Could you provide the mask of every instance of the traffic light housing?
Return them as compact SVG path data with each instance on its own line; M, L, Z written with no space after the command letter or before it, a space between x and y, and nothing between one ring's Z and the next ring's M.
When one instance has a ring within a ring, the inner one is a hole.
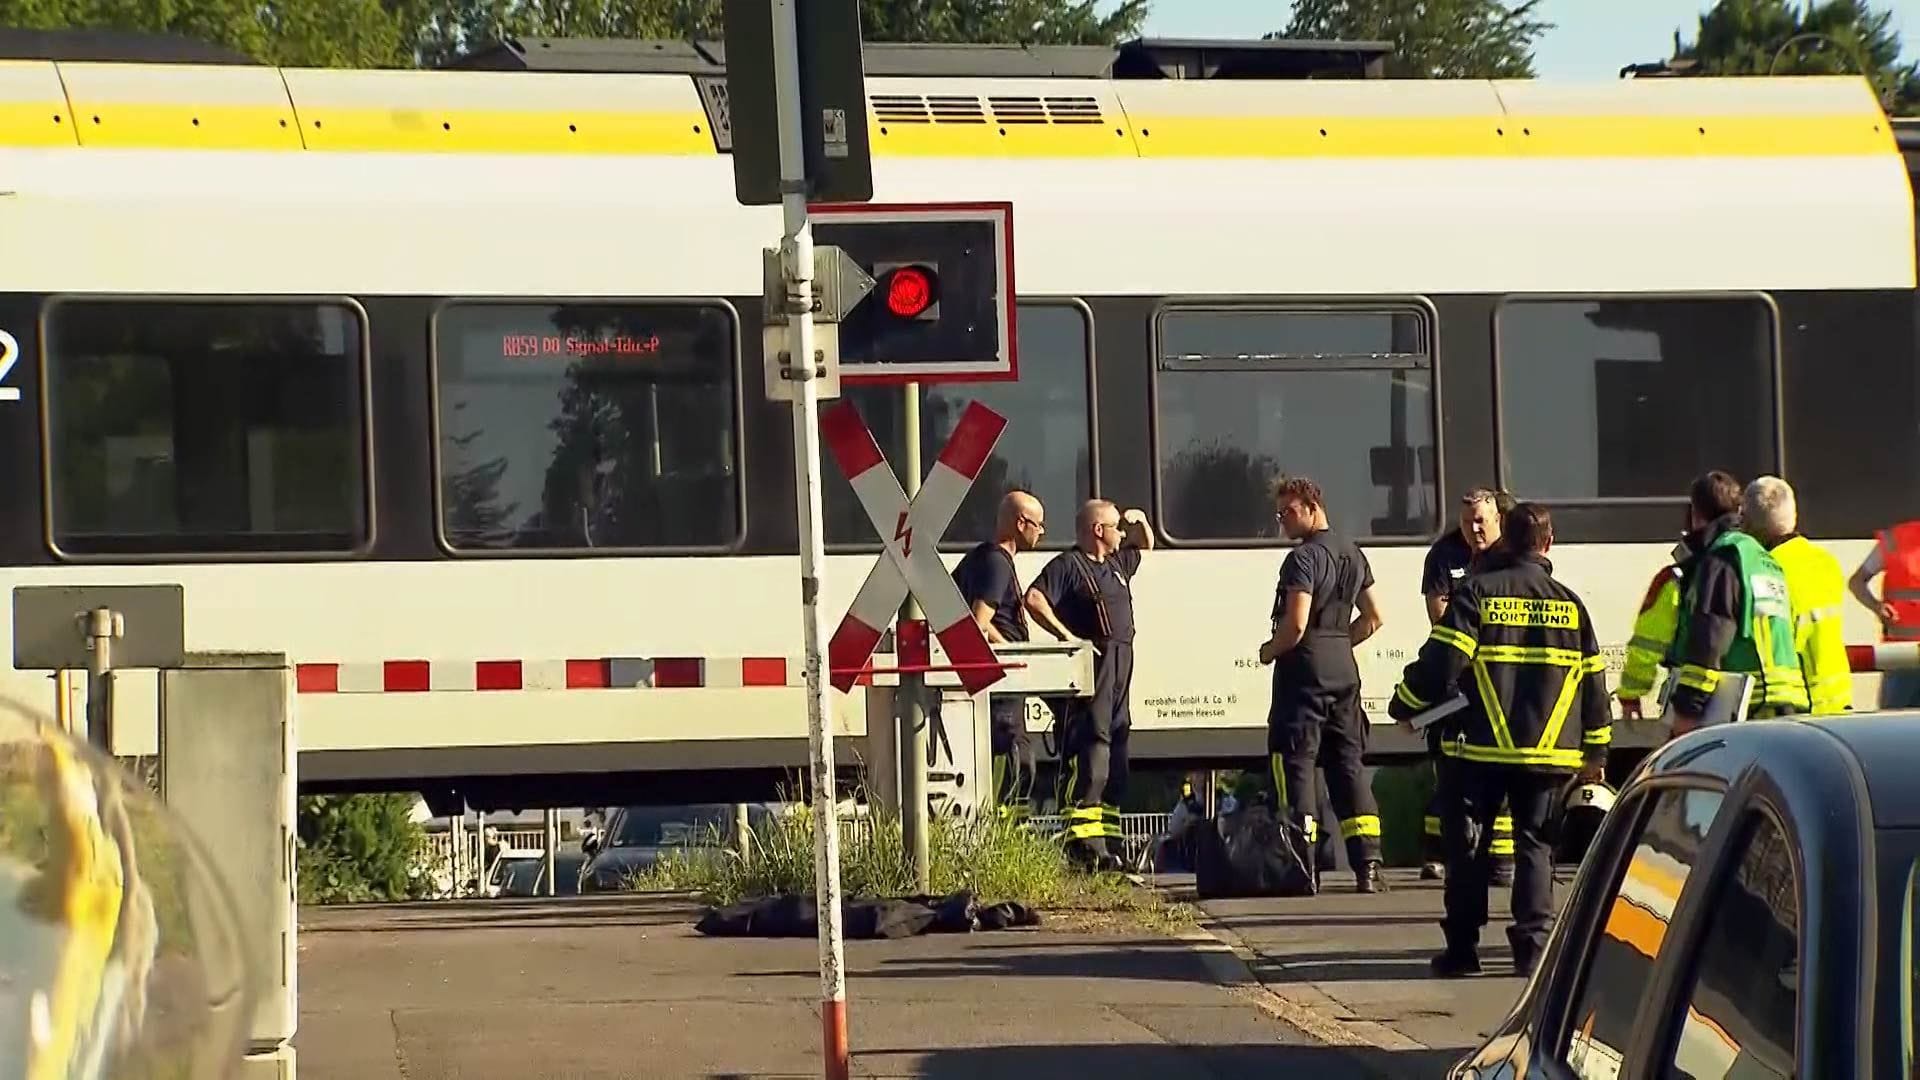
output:
M997 381L1018 378L1013 296L1011 207L1008 203L915 205L850 204L812 207L815 245L836 247L876 281L866 298L841 315L838 330L839 377L843 383L895 383L911 381Z

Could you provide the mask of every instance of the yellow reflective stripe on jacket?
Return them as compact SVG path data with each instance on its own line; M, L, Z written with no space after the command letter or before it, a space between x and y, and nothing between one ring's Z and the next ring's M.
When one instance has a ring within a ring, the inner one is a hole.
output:
M1676 673L1676 678L1680 686L1691 688L1710 694L1717 690L1722 675L1719 671L1692 664L1683 664Z
M1507 718L1484 662L1477 658L1471 665L1482 705L1497 744L1501 749L1514 750L1515 746Z
M1541 748L1556 747L1578 690L1585 676L1585 659L1580 659L1566 674L1559 694L1548 717L1537 746Z
M1583 733L1582 742L1585 747L1603 747L1610 746L1612 742L1612 729L1610 724Z
M1489 747L1460 742L1442 742L1441 747L1443 754L1464 760L1494 764L1520 765L1577 769L1583 765L1584 751L1578 748L1560 749Z
M1424 710L1429 707L1428 703L1419 698L1402 682L1396 686L1395 693L1396 698L1414 710Z
M1678 627L1680 589L1678 579L1672 567L1666 567L1655 576L1635 622L1627 648L1626 663L1618 688L1618 697L1630 700L1639 698L1651 691L1657 670Z
M1523 646L1481 645L1475 659L1483 661L1577 667L1584 665L1585 659L1578 650L1547 647Z
M1475 638L1468 634L1442 625L1434 625L1430 631L1430 639L1452 646L1471 658L1476 655L1477 643Z

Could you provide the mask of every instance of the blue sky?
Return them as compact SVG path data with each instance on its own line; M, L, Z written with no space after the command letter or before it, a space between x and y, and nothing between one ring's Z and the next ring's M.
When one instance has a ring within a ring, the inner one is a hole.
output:
M1677 28L1691 38L1700 12L1711 5L1711 0L1544 0L1543 19L1556 25L1542 37L1536 52L1535 70L1544 79L1613 79L1625 64L1655 60L1671 55L1672 34ZM1152 36L1256 37L1285 25L1292 6L1289 0L1155 0L1145 31ZM1891 10L1904 41L1906 58L1920 55L1920 0L1879 0L1876 9Z

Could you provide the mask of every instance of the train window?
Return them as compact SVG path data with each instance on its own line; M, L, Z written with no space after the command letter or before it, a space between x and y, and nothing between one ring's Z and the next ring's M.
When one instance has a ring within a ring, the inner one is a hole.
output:
M1660 952L1667 940L1667 928L1724 798L1720 792L1702 789L1660 788L1646 796L1653 801L1620 879L1616 884L1588 956L1570 1015L1570 1029L1564 1059L1573 1074L1587 1080L1616 1076L1633 1031L1635 1015Z
M1091 318L1078 303L1027 301L1017 304L1020 379L1010 383L922 384L920 412L923 471L931 467L966 405L976 400L1007 418L1007 426L944 536L944 546L957 547L992 539L999 498L1015 487L1033 492L1048 509L1049 534L1043 547L1063 547L1072 543L1072 514L1093 489L1090 395ZM858 410L898 475L904 455L903 386L843 386L842 393ZM874 529L843 474L829 462L823 472L823 518L827 543L878 545Z
M1721 1080L1726 1077L1795 1077L1798 986L1799 903L1793 859L1786 835L1766 817L1754 814L1739 850L1741 859L1703 915L1703 938L1690 978L1687 1004L1670 1034L1668 1076L1688 1080Z
M53 302L46 313L45 338L53 540L68 555L190 555L283 552L352 552L369 540L365 412L366 329L364 312L351 303L315 301L218 301L72 298Z
M445 541L458 551L723 548L737 542L743 525L738 463L737 324L730 308L706 303L619 303L569 304L460 301L443 307L434 323L441 515Z
M1439 527L1435 434L1432 319L1424 307L1372 305L1346 308L1174 308L1159 318L1155 424L1161 523L1170 537L1188 541L1227 541L1278 538L1268 488L1280 473L1311 476L1324 490L1332 522L1354 536L1430 538Z
M1683 499L1693 477L1720 468L1743 478L1777 470L1775 407L1775 321L1771 305L1759 297L1630 299L1521 299L1504 302L1495 318L1503 477L1505 486L1530 498L1567 503L1650 498Z

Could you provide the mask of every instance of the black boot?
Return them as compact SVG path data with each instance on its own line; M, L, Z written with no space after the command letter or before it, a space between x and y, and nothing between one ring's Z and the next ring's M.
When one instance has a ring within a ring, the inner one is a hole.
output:
M1356 872L1356 891L1362 893L1375 893L1388 891L1388 887L1384 879L1380 860L1367 860Z
M1456 978L1481 973L1481 965L1476 950L1467 949L1461 950L1450 947L1430 959L1430 967L1435 975L1442 978Z

